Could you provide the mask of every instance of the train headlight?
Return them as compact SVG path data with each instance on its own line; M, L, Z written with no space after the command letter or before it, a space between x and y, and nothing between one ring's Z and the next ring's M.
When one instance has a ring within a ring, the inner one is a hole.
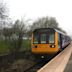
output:
M54 48L56 46L54 45L50 45L51 48Z
M44 56L41 56L41 58L44 58Z
M33 48L37 48L37 45L36 45L34 46L33 47Z

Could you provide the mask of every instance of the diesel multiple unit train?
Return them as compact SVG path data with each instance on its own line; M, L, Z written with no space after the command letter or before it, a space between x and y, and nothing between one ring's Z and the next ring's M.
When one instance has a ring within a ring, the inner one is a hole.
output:
M64 33L56 29L52 28L41 28L39 29L35 29L32 34L31 48L32 52L34 55L44 57L48 55L53 55L60 51L62 51L65 47L69 45L71 41L70 37L68 36Z

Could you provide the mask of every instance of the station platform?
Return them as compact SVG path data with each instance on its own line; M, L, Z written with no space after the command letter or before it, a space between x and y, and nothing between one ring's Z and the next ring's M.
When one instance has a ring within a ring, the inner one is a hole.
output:
M72 72L72 53L67 64L65 68L64 72Z

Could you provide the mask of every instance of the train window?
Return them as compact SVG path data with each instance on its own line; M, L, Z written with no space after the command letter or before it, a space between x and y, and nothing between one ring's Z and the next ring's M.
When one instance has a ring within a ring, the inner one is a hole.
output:
M34 34L34 43L37 44L39 43L39 34Z
M54 33L51 33L49 36L49 43L54 43Z
M46 34L42 33L44 34L41 34L41 43L46 43Z
M63 45L65 41L65 36L63 34L62 36L62 41Z

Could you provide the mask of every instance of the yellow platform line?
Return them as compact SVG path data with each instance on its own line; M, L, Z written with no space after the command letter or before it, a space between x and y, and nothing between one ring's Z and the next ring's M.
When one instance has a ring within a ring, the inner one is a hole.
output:
M67 64L71 54L72 50L72 42L68 47L59 54L49 62L47 64L37 71L38 72L63 72Z

